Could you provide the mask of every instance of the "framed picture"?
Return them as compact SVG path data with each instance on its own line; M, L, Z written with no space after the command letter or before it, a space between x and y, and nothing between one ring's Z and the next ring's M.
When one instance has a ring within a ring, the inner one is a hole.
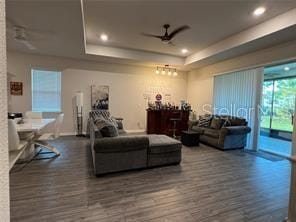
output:
M109 86L97 85L92 85L91 88L91 99L92 109L95 110L108 110L109 108Z
M21 82L10 82L10 94L13 95L18 96L22 96L23 94L23 83Z

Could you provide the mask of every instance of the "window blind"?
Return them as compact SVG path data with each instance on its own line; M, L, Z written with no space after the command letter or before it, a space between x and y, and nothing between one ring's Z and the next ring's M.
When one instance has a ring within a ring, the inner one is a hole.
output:
M41 112L61 112L61 72L57 71L51 71L32 69L31 75L32 83L32 111Z
M260 100L262 92L263 78L263 69L261 68L254 69L241 71L220 75L214 77L214 114L223 115L227 115L245 118L252 130L247 139L247 145L246 149L252 149L256 150L258 141L257 141L259 133L259 116L258 109L260 104Z

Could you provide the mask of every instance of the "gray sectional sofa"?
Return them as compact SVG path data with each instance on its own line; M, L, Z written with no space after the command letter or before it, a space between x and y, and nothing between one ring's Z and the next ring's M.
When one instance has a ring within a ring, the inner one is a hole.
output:
M114 137L104 137L98 136L98 131L93 121L90 121L90 131L91 149L95 174L98 176L109 173L136 169L140 169L175 164L179 164L181 161L181 151L182 145L180 142L165 135L129 135L125 133Z
M194 121L189 122L189 130L201 133L200 134L200 142L210 145L223 150L232 149L245 148L247 139L247 134L251 132L251 128L247 126L248 124L246 120L242 118L235 117L229 116L219 116L215 115L210 117L208 123L201 126L199 125L200 120Z

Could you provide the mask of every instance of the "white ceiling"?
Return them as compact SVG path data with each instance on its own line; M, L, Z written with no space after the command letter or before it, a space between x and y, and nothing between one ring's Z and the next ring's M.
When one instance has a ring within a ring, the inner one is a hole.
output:
M30 32L26 33L28 38L37 49L32 51L28 49L22 44L15 41L9 23L7 34L8 49L31 53L59 56L108 62L128 63L145 65L166 64L171 62L184 68L185 58L180 52L181 48L185 47L189 49L191 54L196 54L211 46L260 23L267 21L276 16L296 7L296 0L267 1L263 4L267 7L266 15L256 19L251 13L259 4L260 0L254 0L250 1L242 0L233 1L229 0L201 1L181 0L168 1L170 0L156 1L152 0L128 1L113 0L105 1L83 0L84 7L82 11L80 0L66 0L54 1L44 0L40 1L32 0L21 1L17 0L6 1L6 12L8 20L18 25L24 26ZM211 57L207 62L203 61L198 65L204 65L232 57L268 46L291 40L296 39L296 25L292 29L284 30L273 35L252 41L250 45L244 44L225 54L218 53L215 58ZM169 23L174 28L185 24L192 27L174 39L175 47L164 45L159 40L142 36L140 32L145 32L159 34L163 31L161 27L165 23ZM102 32L108 34L111 40L106 43L101 43L99 36ZM87 45L95 46L98 53L87 53ZM83 44L86 39L86 46Z
M23 1L15 0L6 1L7 33L7 41L8 49L32 53L71 57L78 57L84 54L83 35L83 30L80 1L78 0L53 1L41 0L27 0ZM20 43L15 41L10 21L29 30L26 34L28 38L37 49L32 51Z
M264 80L274 79L290 77L295 77L296 75L296 62L290 62L292 63L287 63L279 65L267 67L264 70ZM286 70L287 66L289 70Z
M268 10L262 17L255 18L252 14L254 9L259 6L261 1L254 0L250 1L231 1L227 0L213 1L127 1L104 1L84 0L84 4L86 35L87 42L94 44L102 44L100 37L100 33L106 33L110 36L110 40L107 45L112 46L163 53L179 56L183 56L180 50L185 47L192 53L203 49L218 41L219 41L284 12L296 7L296 1L267 1L264 4ZM172 25L171 30L182 25L189 25L191 29L185 31L176 37L173 42L176 46L174 47L163 44L160 40L146 37L141 35L142 32L157 34L163 34L164 31L162 25L167 23Z

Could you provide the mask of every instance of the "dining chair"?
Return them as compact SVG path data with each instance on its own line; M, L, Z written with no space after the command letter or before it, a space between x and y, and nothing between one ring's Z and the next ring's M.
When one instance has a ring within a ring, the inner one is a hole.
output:
M19 150L21 149L28 144L28 142L24 140L20 140L19 136L17 132L16 122L14 120L10 119L8 121L8 137L9 151Z
M15 163L21 155L26 148L28 146L29 142L25 140L20 140L20 138L17 131L16 123L14 120L10 119L8 119L8 136L9 154L9 163L10 169L12 168Z
M38 112L28 111L26 112L25 113L25 118L28 119L42 119L42 112Z
M51 152L49 153L53 153L57 154L53 157L59 156L60 154L59 150L55 147L49 144L48 141L52 141L56 139L60 136L60 128L63 122L64 114L65 113L62 113L58 114L55 121L54 130L52 133L45 133L38 137L33 143L38 146L45 148ZM42 154L46 153L44 152L45 153L40 153Z

